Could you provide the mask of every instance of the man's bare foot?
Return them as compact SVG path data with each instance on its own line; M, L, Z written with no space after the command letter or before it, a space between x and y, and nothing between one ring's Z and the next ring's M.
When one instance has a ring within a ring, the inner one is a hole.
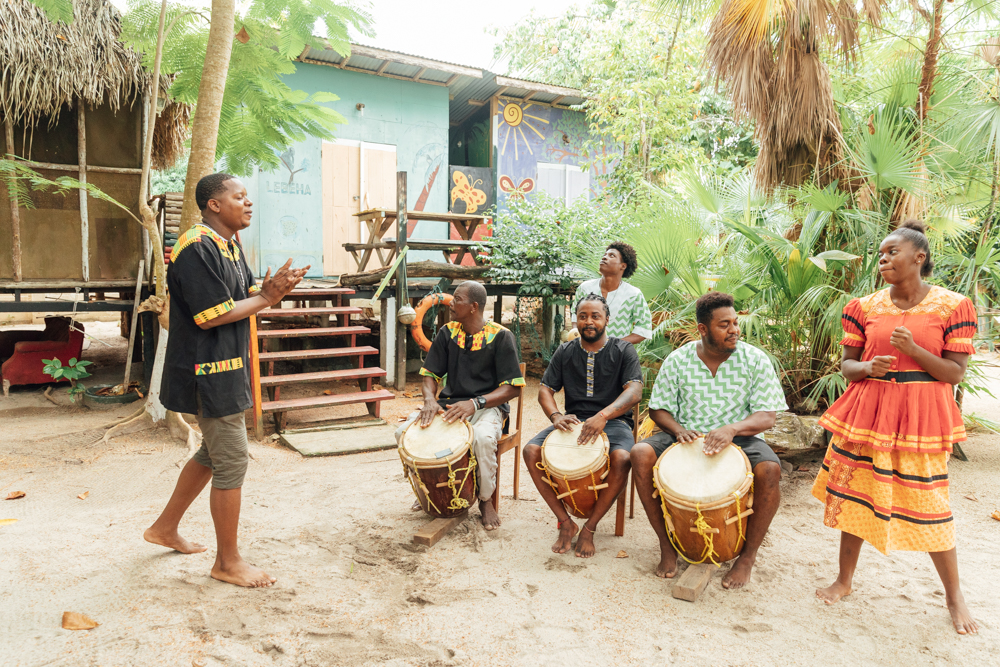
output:
M553 552L559 554L566 553L572 546L573 537L577 534L578 528L571 518L568 518L560 524L559 533L559 537L552 547Z
M245 587L269 587L276 582L276 578L272 577L262 570L248 563L241 558L235 563L226 567L221 566L218 562L212 567L211 576L217 580Z
M729 571L724 577L722 583L723 588L730 590L736 590L742 588L749 582L752 569L755 563L755 555L744 553L738 558Z
M576 557L587 558L593 557L596 551L593 540L594 532L584 524L581 529L580 534L577 540L575 551Z
M484 501L481 499L479 503L481 515L481 520L485 530L490 531L496 530L501 525L501 521L493 506L492 502L488 500Z
M816 590L816 595L827 604L834 604L842 598L851 594L852 590L851 585L842 583L839 579L826 588L821 588Z
M677 556L676 552L670 544L665 545L661 545L661 560L658 565L655 572L657 577L670 579L675 577L677 568L676 564Z
M420 503L419 499L415 500L414 501L414 502L411 506L411 511L419 511L423 509L423 508Z
M207 551L207 546L192 542L183 538L175 531L171 534L164 534L151 527L144 532L143 536L146 541L151 543L169 548L185 554L201 553Z
M978 625L972 617L968 609L961 593L959 593L956 599L948 601L948 608L952 618L953 624L959 635L972 634L978 634Z

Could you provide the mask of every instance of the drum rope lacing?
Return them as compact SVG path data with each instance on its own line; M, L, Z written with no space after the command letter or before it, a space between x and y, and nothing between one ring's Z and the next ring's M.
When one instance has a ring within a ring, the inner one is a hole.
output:
M677 554L690 564L700 564L709 560L718 567L722 566L716 559L717 553L714 548L714 535L712 527L703 516L700 507L701 503L696 503L695 508L697 515L694 525L698 534L703 540L705 546L700 560L696 561L689 559L683 552L674 534L676 530L672 527L668 508L664 493L657 488L664 517L666 530L669 539ZM742 520L738 519L739 538L736 545L736 550L740 549L741 544L745 539ZM736 501L736 516L741 515L739 492L735 490L732 494ZM653 466L653 479L657 480L658 465ZM753 482L751 481L750 494L753 490ZM752 479L752 472L746 475Z
M572 503L575 512L577 516L582 517L584 513L578 507L575 500L575 491L570 488L568 476L564 475L561 478L569 494L569 498ZM545 473L547 478L547 482L555 491L559 492L559 485L552 481L552 476L548 468L542 461L536 462L536 468ZM594 471L590 470L590 475L592 482L591 490L593 490L596 502L599 496L598 485L594 475ZM605 466L609 466L609 455L605 452ZM562 500L565 507L566 501ZM555 445L559 447L565 445Z
M470 449L469 456L469 465L464 468L453 469L451 463L448 461L448 479L447 486L452 490L453 496L446 510L461 510L469 507L469 502L460 496L462 490L471 474L472 478L473 497L477 495L478 487L477 476L473 474L477 466L477 461ZM421 502L422 509L430 514L432 506L435 513L440 514L441 510L431 501L430 490L416 472L407 465L400 450L400 456L404 469L404 474L407 478L415 495L420 503L420 495L413 480L415 476L423 493L428 505L426 509ZM467 472L461 483L456 486L457 473Z

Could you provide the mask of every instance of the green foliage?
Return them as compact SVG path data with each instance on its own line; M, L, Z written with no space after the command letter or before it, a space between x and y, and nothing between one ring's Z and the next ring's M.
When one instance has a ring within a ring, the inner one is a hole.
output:
M294 62L308 46L321 49L328 45L344 55L349 55L349 28L368 36L371 18L368 14L327 0L253 0L236 18L235 31L245 30L248 41L234 40L220 122L216 153L221 169L237 175L249 175L255 167L271 169L280 167L279 155L291 146L311 136L332 140L337 126L347 121L325 104L338 99L331 91L311 94L289 88L283 79L297 70ZM162 72L173 76L169 91L169 98L196 106L211 18L198 6L173 3L168 7L167 26L170 30L164 45ZM151 67L155 49L160 3L153 0L132 0L124 20L123 40L143 55L145 64ZM326 28L325 40L311 34L317 23Z
M150 192L154 195L162 194L168 192L183 192L187 169L188 159L185 157L177 161L175 165L168 169L163 171L151 171L151 188Z
M33 4L42 9L52 22L62 22L68 24L73 22L74 17L72 0L31 0Z
M552 19L533 14L507 29L498 32L497 58L509 58L508 70L514 75L582 89L588 99L584 109L594 137L587 144L590 161L608 160L601 147L606 142L617 148L612 157L619 159L610 179L611 190L624 199L646 196L646 182L666 183L674 173L694 164L725 174L748 164L756 153L749 128L733 121L726 100L705 84L705 75L700 66L704 43L702 8L695 3L685 3L688 10L667 15L656 15L640 0L623 0L616 2L593 1L581 9L574 8Z
M67 391L74 402L86 391L82 385L77 385L78 380L92 376L85 368L94 362L79 360L74 357L69 360L65 366L58 358L43 360L43 373L52 377L54 381L69 380L71 384Z
M105 201L117 207L139 222L130 209L91 183L84 184L74 178L63 176L52 179L47 178L35 171L21 158L0 160L0 181L5 183L11 196L21 208L33 209L35 205L30 193L34 191L45 191L61 196L75 194L81 189L85 189L91 197Z

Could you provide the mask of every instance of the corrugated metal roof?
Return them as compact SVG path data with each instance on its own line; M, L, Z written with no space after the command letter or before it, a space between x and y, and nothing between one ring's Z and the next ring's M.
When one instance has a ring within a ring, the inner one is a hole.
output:
M495 74L486 70L360 44L353 44L351 56L344 62L344 57L331 49L309 49L301 61L334 66L347 70L400 79L407 79L430 85L448 85L450 98L450 121L452 125L459 125L477 112L482 105L496 95L512 98L529 98L532 102L562 106L581 105L587 100L579 90Z

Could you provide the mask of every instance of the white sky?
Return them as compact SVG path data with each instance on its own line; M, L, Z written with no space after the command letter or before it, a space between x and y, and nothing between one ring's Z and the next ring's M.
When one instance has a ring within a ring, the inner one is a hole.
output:
M573 5L581 6L587 4L587 0L504 0L495 2L475 0L373 0L370 12L374 17L374 39L358 38L358 43L460 64L490 69L493 63L494 36L486 32L487 28L509 26L534 10L539 16L552 17L560 15ZM493 69L503 71L502 65Z

